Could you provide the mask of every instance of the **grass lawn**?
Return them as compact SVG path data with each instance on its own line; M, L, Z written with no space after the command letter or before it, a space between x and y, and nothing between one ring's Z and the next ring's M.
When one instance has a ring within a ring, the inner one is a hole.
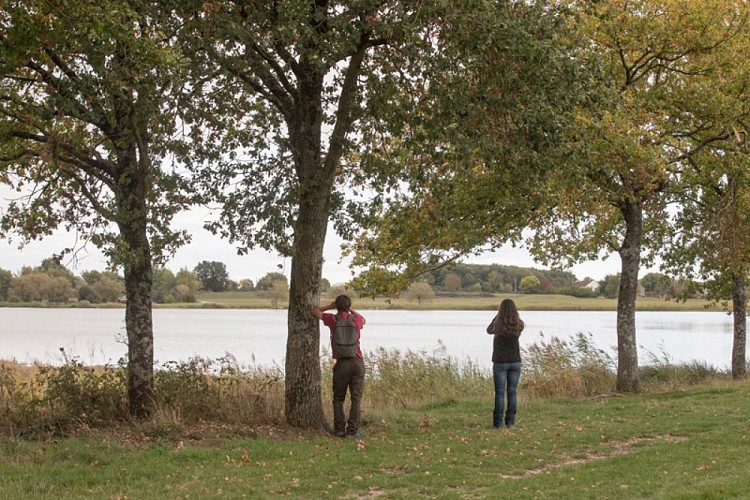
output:
M424 406L407 407L377 415L364 413L363 439L340 439L282 428L244 429L241 436L221 428L184 429L177 425L146 424L116 430L84 432L74 437L37 441L7 438L0 441L0 498L269 498L283 496L314 498L581 498L745 498L750 488L750 463L747 459L750 429L750 383L724 381L677 391L578 399L525 399L521 393L517 426L510 431L491 429L491 399L447 399Z

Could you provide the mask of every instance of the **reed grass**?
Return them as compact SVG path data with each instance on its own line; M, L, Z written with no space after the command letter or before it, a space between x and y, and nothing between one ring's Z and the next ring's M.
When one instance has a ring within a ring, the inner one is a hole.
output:
M124 365L88 367L74 357L66 357L63 366L27 366L12 362L0 362L0 435L64 435L91 428L104 428L128 423L126 389L126 371ZM267 425L282 425L284 418L284 384L282 367L241 366L231 355L215 360L197 357L184 362L167 362L155 370L156 412L144 430L153 434L172 433L205 421L245 429ZM491 367L452 358L442 345L431 353L380 349L366 354L367 377L363 407L363 423L376 422L392 410L447 406L467 398L491 401L493 393ZM615 390L615 361L605 352L595 347L590 335L579 334L571 340L544 339L524 349L520 394L529 399L578 398L612 394ZM652 355L651 363L641 368L642 387L648 391L676 390L697 384L728 379L731 375L697 362L674 364L667 354ZM332 359L326 353L321 360L321 387L324 410L330 420Z
M521 388L532 397L581 397L613 393L616 386L616 363L605 351L596 348L591 334L578 333L574 338L568 341L553 337L548 341L542 340L531 345L524 351L524 364Z
M399 408L416 408L426 404L433 405L447 404L462 397L487 397L492 389L491 376L488 369L484 369L470 360L460 360L448 355L446 347L440 342L438 347L432 351L390 350L380 348L373 352L366 353L365 358L367 374L363 410L363 414L384 412ZM329 402L332 398L331 378L333 363L329 356L324 356L323 381L323 399Z

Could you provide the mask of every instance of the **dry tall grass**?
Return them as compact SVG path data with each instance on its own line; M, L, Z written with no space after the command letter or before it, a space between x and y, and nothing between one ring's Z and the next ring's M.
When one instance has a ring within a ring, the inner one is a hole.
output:
M365 355L367 371L363 412L383 412L398 408L413 408L428 404L433 404L468 397L486 397L491 391L491 374L469 360L463 361L450 357L442 344L432 352L421 352L379 349ZM331 377L333 361L326 355L323 367L323 401L330 401L332 397Z
M567 341L554 337L547 341L531 344L524 354L524 365L522 377L522 389L530 397L557 397L561 396L580 397L614 392L616 385L616 365L613 359L604 351L595 347L590 335L579 333L573 340Z
M87 367L75 359L70 359L62 366L27 366L12 362L0 362L0 435L68 434L82 428L114 426L127 421L126 371L124 366ZM156 408L151 424L155 429L181 427L206 422L244 428L282 424L284 419L284 383L282 367L243 366L230 356L215 360L196 358L183 362L171 362L157 368L155 376ZM395 409L451 404L468 399L486 399L490 405L493 389L490 365L483 368L468 361L457 360L447 355L444 347L433 352L391 351L381 349L366 355L367 374L363 412L364 422ZM523 398L580 397L612 393L615 389L615 363L609 355L595 348L589 337L580 334L569 342L554 338L531 346L524 351L520 393ZM675 366L665 355L641 370L646 390L669 390L714 379L726 379L729 375L696 363ZM332 359L325 354L321 361L323 407L330 420Z

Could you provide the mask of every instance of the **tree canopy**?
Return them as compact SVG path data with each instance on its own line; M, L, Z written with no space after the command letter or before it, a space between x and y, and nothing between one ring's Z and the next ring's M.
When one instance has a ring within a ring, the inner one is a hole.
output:
M329 224L348 239L370 210L357 202L422 172L434 175L449 174L435 192L449 208L449 176L460 185L472 181L472 167L452 170L449 162L472 149L453 149L443 156L437 153L450 138L440 132L463 130L448 120L467 113L460 123L473 122L471 137L486 158L492 149L520 162L534 162L536 154L530 144L545 145L549 137L527 123L546 122L553 131L554 115L546 100L523 90L549 81L549 74L536 61L548 61L547 50L555 48L554 16L546 16L542 5L526 9L526 3L374 1L297 1L244 3L229 1L202 3L190 12L184 40L197 74L211 79L194 79L196 93L202 100L190 116L197 150L213 163L206 169L195 163L197 180L207 199L220 202L221 216L209 227L239 245L239 251L258 246L292 256L285 383L287 422L304 428L325 426L320 400L319 325L309 311L319 304L323 248ZM486 91L507 79L520 81L502 98L502 111L488 112L482 101L499 96ZM503 148L481 143L488 121L505 140ZM412 147L413 154L393 162L387 159L401 141ZM486 72L485 61L502 61L503 71ZM400 167L421 156L436 157L405 170ZM563 99L568 93L550 82L546 89ZM386 201L377 193L374 207ZM541 15L545 22L534 26L533 21ZM528 126L535 132L521 134ZM525 142L529 147L513 148Z
M427 128L417 142L426 149L410 147L409 135L389 139L388 152L404 172L404 195L384 195L383 210L369 228L369 235L354 244L355 263L368 268L361 278L362 286L403 288L391 271L407 277L429 266L440 265L465 253L524 238L523 229L532 228L532 249L540 262L560 267L615 251L622 259L618 296L618 389L625 391L638 391L637 344L635 338L635 305L640 264L664 247L669 219L667 209L682 165L718 135L726 134L727 129L715 128L701 115L704 81L714 75L715 57L747 30L748 9L744 2L698 1L679 2L642 0L630 2L569 2L560 10L533 2L505 5L517 15L494 17L495 26L477 10L477 22L464 40L478 51L467 50L459 66L435 81L452 83L446 92L437 83L424 92L428 119L447 118L439 128ZM703 136L689 152L680 146L683 138ZM543 72L544 83L524 80ZM466 93L461 81L469 81L474 87Z
M226 290L229 280L228 272L224 263L216 261L202 261L196 265L193 271L202 284L204 289L211 291L218 292Z
M207 226L245 251L258 247L292 257L285 373L287 422L300 427L326 427L320 396L319 324L309 311L320 303L324 244L330 226L348 241L355 267L363 271L354 285L367 293L402 291L418 276L453 290L540 291L568 283L566 273L520 274L514 270L442 268L468 254L527 240L540 262L556 267L614 252L621 257L622 273L604 281L608 293L616 285L618 297L618 389L638 390L634 305L641 263L660 254L670 266L697 265L690 271L706 278L718 298L731 294L737 309L750 271L748 230L748 69L741 61L748 50L748 6L743 0L525 1L428 2L403 0L169 1L165 2L8 0L0 8L0 180L18 193L0 216L0 236L20 235L21 243L46 236L59 227L77 233L80 243L98 245L124 273L129 357L129 403L134 416L148 416L153 402L153 331L150 300L194 298L198 286L195 274L183 269L176 276L159 266L188 236L171 228L172 216L197 198L216 207L219 216ZM223 263L203 261L194 270L207 290L225 290L229 282ZM76 285L49 260L41 279L70 286L55 296L65 301ZM118 279L108 275L83 292L89 299L117 293ZM256 284L278 300L287 291L271 272ZM18 277L19 289L33 290L40 278L30 272ZM5 275L0 290L9 293Z
M130 412L137 417L148 416L153 404L153 330L151 314L152 261L161 261L171 250L185 241L186 236L170 229L171 217L186 204L179 176L161 163L174 145L178 108L172 104L186 81L187 67L175 45L175 19L166 4L121 0L102 2L83 0L64 2L33 0L3 2L0 17L0 179L19 192L0 217L0 233L4 236L12 232L21 235L22 242L43 237L60 227L78 235L81 244L90 243L102 248L113 265L123 266L127 299L126 314L129 353L128 380Z
M519 240L532 215L546 207L549 197L544 181L550 169L565 165L565 147L561 133L579 96L581 79L574 61L566 14L543 2L480 2L467 10L456 9L436 35L443 60L424 69L426 83L413 96L413 115L397 136L374 137L370 152L363 159L368 169L397 170L396 181L376 195L371 208L373 215L364 236L351 243L354 264L367 270L358 277L358 287L397 293L406 281L430 268L471 253Z

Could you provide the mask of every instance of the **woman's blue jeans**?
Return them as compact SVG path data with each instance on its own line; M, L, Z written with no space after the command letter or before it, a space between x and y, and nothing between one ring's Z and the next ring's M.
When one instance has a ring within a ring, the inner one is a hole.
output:
M502 427L504 413L504 422L507 427L512 427L515 423L515 418L517 407L517 389L521 373L521 362L515 362L513 363L493 363L493 375L495 391L495 400L493 416L493 423L494 427ZM505 407L505 401L507 393L507 410Z

